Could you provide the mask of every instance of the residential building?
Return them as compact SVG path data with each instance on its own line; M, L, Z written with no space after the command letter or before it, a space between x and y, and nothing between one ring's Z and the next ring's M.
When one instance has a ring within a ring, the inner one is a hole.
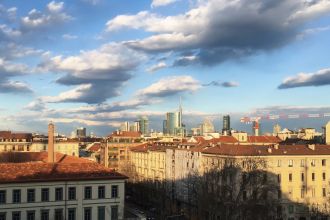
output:
M324 139L326 144L330 144L330 120L324 127Z
M91 219L123 219L124 205L124 189L126 177L94 162L79 158L65 155L59 153L55 153L56 158L54 162L48 162L49 157L47 152L5 152L0 154L0 168L2 171L0 174L0 193L3 195L0 210L0 219L57 219L59 220L70 219L74 220L87 219L83 216L90 215Z

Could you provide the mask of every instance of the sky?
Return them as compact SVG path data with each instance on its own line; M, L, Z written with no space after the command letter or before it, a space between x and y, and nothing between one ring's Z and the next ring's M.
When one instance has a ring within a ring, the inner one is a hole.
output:
M313 113L330 112L329 94L330 76L330 0L146 0L110 0L36 1L0 0L0 129L19 131L45 132L49 121L55 122L58 132L68 134L78 126L83 126L99 135L105 135L118 128L123 121L133 121L144 115L149 117L151 129L160 130L166 112L177 110L181 96L184 110L183 119L188 128L196 126L206 118L212 119L217 129L221 129L221 116L231 114L233 127L239 129L251 129L239 123L239 118L246 115L268 114ZM306 126L319 129L329 118L281 121L282 125L293 129ZM264 130L270 130L276 121L264 121Z

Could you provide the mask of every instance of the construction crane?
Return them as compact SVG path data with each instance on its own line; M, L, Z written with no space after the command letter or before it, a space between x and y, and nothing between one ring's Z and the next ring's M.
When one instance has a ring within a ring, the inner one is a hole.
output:
M270 114L258 116L250 117L242 117L240 120L241 124L242 123L250 124L254 122L258 122L261 120L269 120L288 119L309 118L321 118L330 117L330 113L303 113L299 114L279 114L281 115Z

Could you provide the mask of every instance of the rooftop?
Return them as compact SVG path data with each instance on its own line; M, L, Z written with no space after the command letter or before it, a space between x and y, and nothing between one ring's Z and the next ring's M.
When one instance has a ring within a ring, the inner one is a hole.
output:
M313 145L313 147L309 147L308 145L280 145L275 148L274 146L270 146L248 145L219 145L207 148L202 151L202 153L207 154L215 154L231 156L279 156L288 155L292 156L305 155L307 156L312 155L330 155L330 145Z
M0 184L11 183L47 182L60 181L74 181L97 180L126 179L126 176L123 175L101 165L86 159L79 158L58 153L56 153L56 163L47 163L48 154L47 152L19 153L0 153L0 170L2 171L0 174Z

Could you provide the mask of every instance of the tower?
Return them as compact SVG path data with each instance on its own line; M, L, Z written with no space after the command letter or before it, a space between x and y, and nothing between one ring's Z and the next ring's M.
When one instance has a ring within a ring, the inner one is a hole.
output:
M273 128L273 135L276 136L277 136L278 132L279 134L281 130L281 126L279 124L275 124Z
M325 143L328 145L330 144L330 121L325 125L324 130Z
M230 127L230 116L228 115L224 115L223 118L223 127L222 132L223 134L227 134L230 133L231 128Z
M55 156L54 141L54 137L55 127L53 123L51 121L48 125L48 162L50 163L54 163L55 161Z
M182 123L182 99L180 95L179 113L179 127L181 128L183 124Z
M253 122L253 133L255 136L259 136L259 130L260 128L258 120L254 121Z

